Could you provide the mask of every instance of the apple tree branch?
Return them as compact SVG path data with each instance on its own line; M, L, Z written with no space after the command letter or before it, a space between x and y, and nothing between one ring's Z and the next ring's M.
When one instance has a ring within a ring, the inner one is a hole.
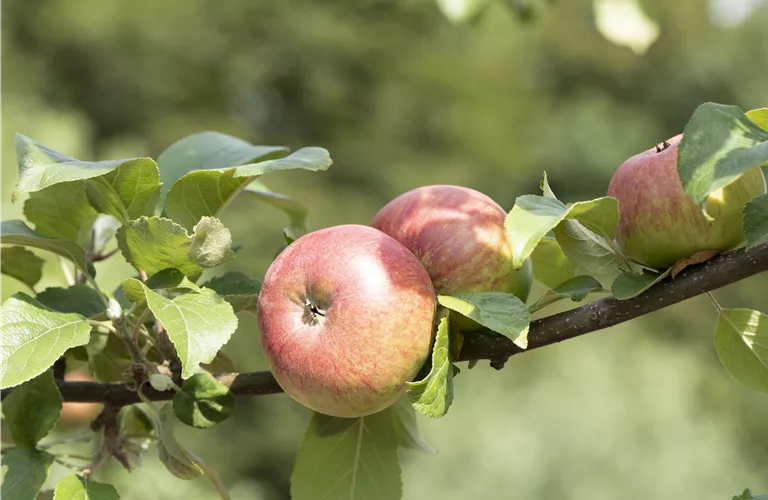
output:
M536 320L531 323L528 337L529 347L525 350L519 348L506 337L487 331L474 332L465 336L458 361L489 360L494 368L501 368L511 356L556 343L616 325L758 274L768 270L768 242L746 251L742 249L717 256L704 263L688 267L673 279L667 278L637 297L623 301L610 297L601 299L580 307ZM132 404L140 401L137 393L121 383L110 383L63 381L57 380L64 402L101 402L116 406ZM226 380L235 395L248 396L272 394L283 392L269 371L218 375L222 380ZM146 385L142 392L150 400L170 400L175 395L173 391L159 392ZM13 388L2 390L3 399Z

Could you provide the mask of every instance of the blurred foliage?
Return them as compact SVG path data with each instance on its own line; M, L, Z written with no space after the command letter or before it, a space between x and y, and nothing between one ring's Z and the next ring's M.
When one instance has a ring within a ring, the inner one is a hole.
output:
M376 211L395 195L422 184L451 183L480 189L509 210L520 193L537 193L542 170L565 202L604 196L612 173L624 159L680 132L696 106L706 100L739 105L745 110L767 105L768 8L758 9L741 24L724 29L714 22L706 0L643 0L643 9L660 27L660 37L642 57L609 43L595 30L591 1L545 2L528 24L499 1L471 24L456 26L442 16L435 1L373 0L195 1L7 0L2 4L2 218L20 218L22 203L9 201L16 174L13 134L17 131L79 159L105 159L156 155L180 137L203 130L218 130L261 144L328 147L336 164L327 173L283 173L262 179L271 188L295 197L309 208L309 224L316 228L342 223L369 223ZM424 433L439 455L405 457L405 498L623 498L627 499L730 498L736 490L768 491L768 397L739 387L720 366L712 344L716 315L702 297L622 326L513 358L501 373L482 366L457 376L455 403L445 420L420 422ZM289 474L309 413L284 396L241 398L233 418L210 430L179 429L178 436L219 471L236 499L287 499ZM245 196L231 204L223 218L241 249L230 270L261 278L282 241L282 214ZM153 458L130 476L111 464L103 477L115 481L122 498L214 498L215 493L204 479L187 482L170 477ZM239 331L225 349L240 370L265 369L254 318L241 313ZM715 293L723 305L766 309L767 279L760 275ZM110 290L133 270L105 262L97 264L101 283ZM58 263L50 258L39 290L57 283ZM24 287L3 276L3 299ZM69 472L54 466L49 483Z

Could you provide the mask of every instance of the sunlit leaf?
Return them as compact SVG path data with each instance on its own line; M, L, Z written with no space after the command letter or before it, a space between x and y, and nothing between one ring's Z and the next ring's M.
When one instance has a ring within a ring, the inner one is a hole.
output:
M53 364L67 349L85 344L89 341L91 327L82 315L71 313L61 313L52 311L25 294L17 292L1 306L0 323L2 327L2 342L0 346L0 387L4 388L17 385L39 375Z
M440 305L457 312L490 329L505 336L522 348L527 348L527 336L530 320L530 314L524 303L514 295L500 292L476 292L457 294L452 296L438 295Z
M435 340L431 360L431 369L427 376L421 380L414 382L406 382L408 399L416 410L433 418L439 418L446 414L453 400L453 373L450 354L449 316L445 316L440 320Z

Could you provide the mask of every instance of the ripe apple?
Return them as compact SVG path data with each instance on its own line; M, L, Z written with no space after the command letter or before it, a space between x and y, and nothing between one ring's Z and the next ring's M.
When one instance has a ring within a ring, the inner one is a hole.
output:
M746 202L766 191L765 179L760 168L755 168L746 172L735 182L710 194L705 203L705 210L715 221L709 222L698 207L684 192L677 168L678 150L682 133L657 146L627 159L614 174L607 194L619 200L620 218L617 230L617 242L625 254L640 263L653 268L670 267L680 260L706 250L721 252L734 248L744 241L742 229L742 210Z
M529 260L518 270L513 268L511 248L504 225L506 214L502 207L486 195L470 188L447 185L434 185L417 188L400 195L381 209L372 222L373 226L396 239L415 254L427 270L437 293L448 295L463 292L497 291L511 293L526 302L532 283L532 269Z
M430 353L436 304L434 289L428 275L417 259L401 244L378 230L363 225L343 225L319 230L302 236L282 251L267 271L258 301L258 322L267 359L277 381L286 393L300 403L318 412L337 417L360 417L380 411L395 402L405 388L405 382L413 380Z

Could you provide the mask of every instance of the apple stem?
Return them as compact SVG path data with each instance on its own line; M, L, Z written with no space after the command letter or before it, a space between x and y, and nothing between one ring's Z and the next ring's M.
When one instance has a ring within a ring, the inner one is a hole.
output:
M657 144L656 147L656 152L659 153L665 150L671 146L669 142L665 140L661 144Z

